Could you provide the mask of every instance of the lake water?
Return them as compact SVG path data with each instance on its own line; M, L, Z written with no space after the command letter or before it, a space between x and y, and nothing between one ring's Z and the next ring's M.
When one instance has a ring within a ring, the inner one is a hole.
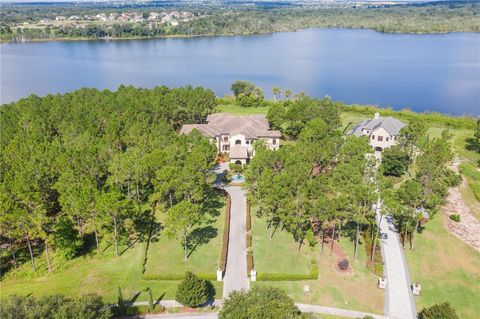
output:
M34 93L40 95L74 90L83 87L90 87L114 89L123 84L130 84L149 88L158 85L176 86L191 85L211 88L218 96L228 94L231 82L238 79L248 80L263 88L267 96L271 96L271 88L276 85L297 92L303 91L309 95L320 97L327 95L347 103L373 104L401 108L410 108L417 111L437 111L455 114L480 114L480 34L462 33L435 35L384 34L366 30L313 29L294 32L253 36L211 37L118 41L83 41L1 44L1 102L6 103Z

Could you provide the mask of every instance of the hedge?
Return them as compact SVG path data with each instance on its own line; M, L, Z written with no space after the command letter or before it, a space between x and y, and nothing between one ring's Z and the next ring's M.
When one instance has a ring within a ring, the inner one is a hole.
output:
M249 277L251 272L254 268L253 257L253 253L251 252L247 252L247 273Z
M228 253L229 235L230 224L231 212L231 199L229 195L227 194L226 204L225 219L223 236L222 241L222 247L219 264L219 269L220 269L224 272L225 272Z
M249 201L247 199L246 214L246 229L248 233L251 229L251 210Z
M143 280L152 281L179 281L184 279L185 277L185 273L171 273L173 274L169 274L143 275L142 278ZM202 279L207 280L212 280L212 281L216 280L216 274L214 273L203 273L199 274L196 274L196 276Z
M311 269L310 274L299 274L277 273L257 273L257 281L295 281L310 280L314 280L318 279L318 266L316 260L312 258L311 263Z

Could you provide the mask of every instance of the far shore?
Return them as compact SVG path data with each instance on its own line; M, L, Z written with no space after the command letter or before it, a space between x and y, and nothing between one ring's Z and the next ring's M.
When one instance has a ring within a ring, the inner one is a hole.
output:
M100 37L96 38L82 37L74 37L44 38L26 39L22 41L15 41L0 39L0 43L18 43L41 42L59 42L82 41L101 41L132 40L145 40L156 39L179 38L217 37L234 36L249 36L270 34L279 33L295 32L303 30L316 29L332 30L333 29L356 30L368 30L379 33L394 34L428 35L437 35L459 33L480 33L480 32L470 31L442 31L420 32L389 31L381 31L369 28L358 28L336 27L332 28L328 27L319 27L315 28L310 28L290 30L260 32L252 33L240 33L236 34L232 33L210 34L189 35L185 34L171 35L145 36L147 37L140 36L122 37Z

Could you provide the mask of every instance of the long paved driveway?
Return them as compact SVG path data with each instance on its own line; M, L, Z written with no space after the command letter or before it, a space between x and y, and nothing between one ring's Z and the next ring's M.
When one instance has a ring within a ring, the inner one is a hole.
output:
M416 308L415 303L411 289L411 282L403 249L400 243L398 234L390 217L386 216L381 216L381 205L377 205L376 213L377 219L377 225L380 220L381 243L381 247L384 264L384 272L387 282L385 294L385 315L391 318L400 319L416 319Z
M216 183L218 187L225 189L229 194L231 198L231 210L230 227L228 251L226 269L224 277L223 292L223 297L227 298L230 293L235 290L249 289L250 285L247 274L246 253L247 255L246 244L246 193L240 186L221 186L221 179L219 175L229 166L224 163L215 168L215 172L217 175L217 179Z

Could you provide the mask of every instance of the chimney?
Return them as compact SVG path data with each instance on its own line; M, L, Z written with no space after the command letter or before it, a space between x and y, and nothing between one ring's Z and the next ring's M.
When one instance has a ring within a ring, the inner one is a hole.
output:
M378 119L380 116L380 115L377 111L374 115L374 119Z

